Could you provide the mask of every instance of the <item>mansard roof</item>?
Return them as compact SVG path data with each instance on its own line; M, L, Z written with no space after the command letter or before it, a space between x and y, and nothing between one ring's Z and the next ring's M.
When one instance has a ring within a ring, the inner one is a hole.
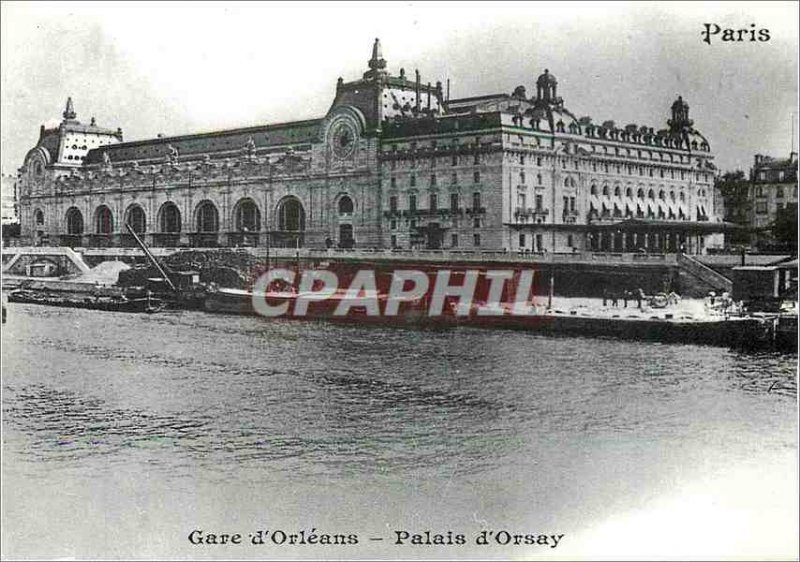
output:
M790 158L779 158L775 159L767 156L765 156L763 160L754 167L756 169L796 169L798 164L797 161Z
M441 134L455 132L463 132L501 126L501 111L492 112L446 115L435 117L413 118L399 119L395 121L388 121L383 124L383 138L387 140L411 136Z
M267 125L262 125L203 133L166 137L121 143L100 147L92 150L87 154L86 164L102 163L104 159L103 154L107 153L112 162L138 161L163 158L170 153L171 149L177 149L179 157L209 154L244 149L252 138L256 148L284 145L293 145L313 142L318 137L321 119L308 120Z

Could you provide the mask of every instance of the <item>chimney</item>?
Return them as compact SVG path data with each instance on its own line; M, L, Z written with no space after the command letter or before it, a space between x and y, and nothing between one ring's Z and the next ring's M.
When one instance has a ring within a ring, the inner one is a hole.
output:
M417 112L419 112L420 106L421 85L420 76L418 68L415 72L415 76L416 80L415 79L416 86L415 90L416 98L416 102L415 107Z

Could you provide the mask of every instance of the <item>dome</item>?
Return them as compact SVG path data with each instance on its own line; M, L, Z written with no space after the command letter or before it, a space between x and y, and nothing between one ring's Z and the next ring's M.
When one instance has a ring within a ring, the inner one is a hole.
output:
M677 99L672 105L672 109L675 110L680 109L684 109L688 110L689 108L688 104L681 98L683 97L679 95Z
M543 74L540 75L537 80L537 85L541 86L550 85L554 85L558 83L555 76L549 73L549 69L545 69Z

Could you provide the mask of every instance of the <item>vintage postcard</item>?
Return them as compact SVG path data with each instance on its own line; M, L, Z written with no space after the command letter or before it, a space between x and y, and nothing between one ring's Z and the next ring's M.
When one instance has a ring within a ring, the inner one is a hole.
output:
M1 2L2 30L2 559L94 559L787 560L798 558L797 243L798 3L307 2Z

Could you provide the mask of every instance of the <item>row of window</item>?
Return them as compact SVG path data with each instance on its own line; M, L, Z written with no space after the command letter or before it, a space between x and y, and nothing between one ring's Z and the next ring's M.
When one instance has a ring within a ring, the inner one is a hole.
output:
M756 197L766 197L766 193L763 186L756 186ZM775 193L775 197L781 199L779 198L784 198L784 190L782 186L777 186ZM793 186L793 197L797 198L797 186Z
M535 206L535 212L543 212L543 195L539 194L534 196ZM527 196L521 192L517 197L517 205L519 209L523 209L527 208ZM575 211L576 199L575 197L564 196L563 199L565 209L570 209L570 200L572 205L571 210Z
M598 217L607 218L613 217L618 218L637 218L679 220L684 220L688 217L680 207L677 213L672 209L665 211L660 207L655 211L649 208L645 211L641 206L637 205L636 212L627 205L624 211L614 204L612 209L603 204L599 210L595 207L593 203L590 203L589 214L590 219ZM698 212L698 221L703 216Z
M237 205L234 213L235 227L238 232L259 232L261 219L260 211L256 205L251 199L243 199ZM197 209L195 220L197 232L217 232L219 228L219 216L216 206L209 201L200 204ZM181 233L181 212L173 202L163 204L158 214L159 232L164 233ZM111 209L105 205L101 205L94 212L94 232L98 234L111 235L114 231L114 218ZM132 205L125 213L125 222L131 225L132 229L138 233L146 233L147 227L145 211L139 205ZM84 224L83 215L79 209L72 207L66 212L67 234L72 235L81 235L84 231ZM35 210L34 216L37 226L44 225L44 213L40 210Z
M597 184L592 184L590 188L590 195L598 195ZM637 190L636 197L640 199L645 199L644 190L641 188ZM609 186L605 184L602 188L602 196L609 196ZM621 197L621 190L620 186L615 186L613 193L616 197ZM629 198L633 198L633 193L632 188L628 187L625 191L625 196ZM651 188L647 193L647 199L655 199L655 191ZM658 193L658 199L664 200L666 195L664 191L660 190ZM676 200L675 192L670 190L669 196L672 201ZM685 201L685 195L682 190L679 194L679 201ZM706 193L704 189L698 190L698 196L705 197Z
M455 154L450 157L451 166L458 166L461 162L459 156ZM477 153L473 155L473 165L479 165L481 162L481 155ZM418 160L415 158L408 160L409 165L412 169L417 167ZM393 159L390 162L390 169L394 170L397 169L397 160ZM437 158L431 158L429 162L431 168L435 168L437 164Z
M453 233L451 236L451 248L459 248L459 238L458 234ZM479 233L473 233L473 247L480 247L481 243L481 237ZM398 244L397 235L392 234L390 242L392 248L398 248Z
M450 211L457 212L460 207L460 195L457 193L450 193ZM430 192L428 209L433 210L439 209L438 198L438 194ZM481 192L475 192L472 196L472 208L476 210L481 209ZM410 211L417 211L417 195L412 193L408 195L408 207ZM398 208L398 196L392 195L389 199L389 208L390 212L397 212Z
M472 227L476 229L481 228L482 224L480 217L473 217L472 222ZM390 230L395 231L398 227L398 222L395 218L390 221ZM412 231L418 227L418 223L416 219L411 219L409 223L409 227ZM454 225L457 226L457 224Z
M541 252L544 250L543 241L543 234L536 234L531 236L534 243L533 251ZM524 233L519 233L519 248L524 250L527 246L527 235ZM574 240L572 234L567 234L567 247L574 247Z
M755 210L757 214L768 214L768 205L766 201L760 201L756 203ZM789 204L780 203L776 203L776 213L780 213L783 209L789 206Z
M429 187L435 187L438 185L438 178L436 174L431 174L429 180ZM416 187L417 183L417 177L415 173L409 176L409 187ZM476 170L473 174L473 183L480 183L481 179L480 172ZM458 185L458 177L457 173L451 173L451 185ZM397 184L396 179L393 175L390 179L390 188L396 188Z

